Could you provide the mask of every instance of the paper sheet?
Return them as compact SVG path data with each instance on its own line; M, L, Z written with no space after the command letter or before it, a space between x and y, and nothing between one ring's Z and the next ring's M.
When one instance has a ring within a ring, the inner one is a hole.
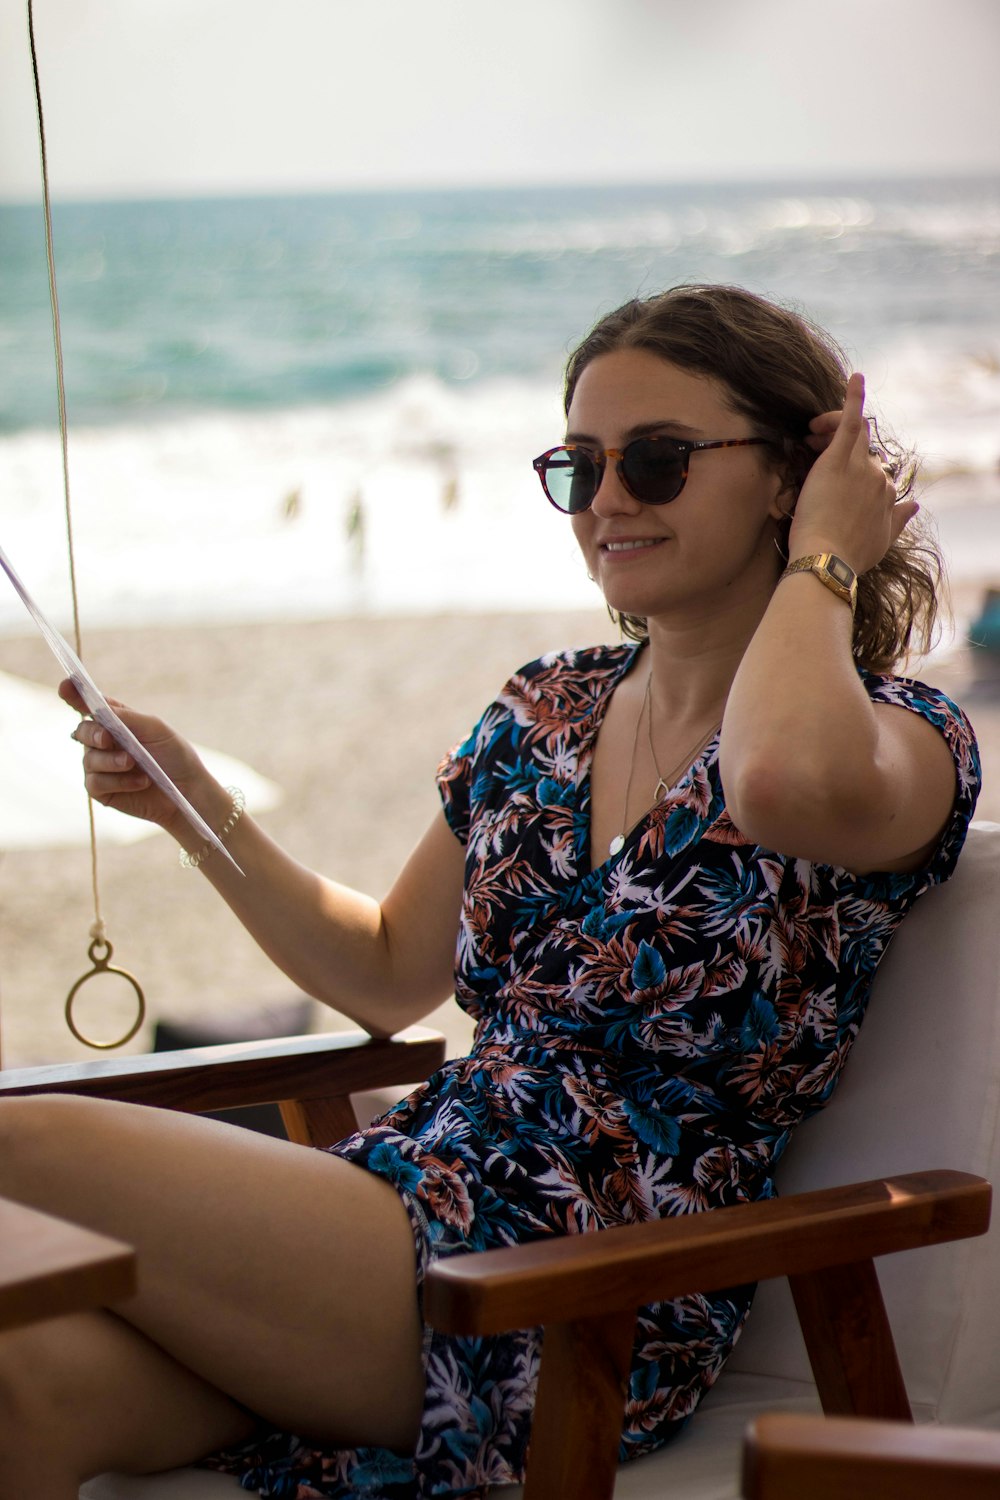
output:
M64 672L74 683L90 714L136 762L175 805L195 830L218 851L240 874L244 873L223 844L136 737L113 710L73 649L46 618L31 597L1 547L0 564Z

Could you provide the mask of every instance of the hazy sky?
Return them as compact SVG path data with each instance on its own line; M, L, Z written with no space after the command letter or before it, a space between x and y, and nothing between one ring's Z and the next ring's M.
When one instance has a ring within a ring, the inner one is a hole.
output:
M996 0L561 0L124 0L34 0L53 190L56 197L572 180L589 181L996 171L1000 165L1000 6ZM23 0L0 0L0 199L34 198L39 173Z

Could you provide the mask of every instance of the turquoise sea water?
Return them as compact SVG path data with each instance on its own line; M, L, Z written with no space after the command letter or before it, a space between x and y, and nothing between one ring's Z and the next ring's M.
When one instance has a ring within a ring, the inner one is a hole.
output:
M76 522L93 618L107 621L577 601L587 586L536 490L529 458L559 438L558 384L565 352L597 316L630 296L684 280L732 281L801 306L843 342L887 422L926 453L930 471L971 470L967 490L945 503L992 509L1000 436L1000 180L978 180L386 193L250 200L55 205L55 249L62 309ZM57 617L65 606L53 364L40 209L0 206L0 541ZM510 549L529 523L556 561L534 567ZM18 606L0 595L0 629L19 628Z

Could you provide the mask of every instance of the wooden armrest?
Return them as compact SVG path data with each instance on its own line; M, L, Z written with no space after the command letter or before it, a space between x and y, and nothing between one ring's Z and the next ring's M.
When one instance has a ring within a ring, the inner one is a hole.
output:
M423 1027L412 1027L389 1039L374 1039L363 1032L334 1032L107 1059L79 1064L44 1066L0 1072L0 1096L63 1093L89 1095L193 1112L204 1112L286 1100L309 1101L395 1084L404 1085L427 1077L444 1061L445 1041L439 1034Z
M539 1240L523 1246L452 1257L433 1265L425 1286L426 1317L436 1328L449 1333L486 1334L574 1319L587 1307L626 1311L660 1299L856 1262L896 1251L985 1233L989 1223L991 1187L983 1179L961 1172L938 1170L828 1189L580 1235Z
M0 1199L0 1329L8 1329L44 1319L114 1302L135 1292L135 1253L127 1245L23 1205Z
M873 1264L873 1256L984 1233L989 1223L990 1187L983 1179L959 1172L935 1170L592 1233L541 1240L520 1247L456 1256L432 1265L424 1289L425 1314L431 1325L451 1334L482 1335L542 1325L545 1330L524 1500L608 1500L612 1496L638 1307L647 1303L788 1274L824 1410L909 1420L909 1406Z
M196 1113L236 1109L259 1104L279 1103L286 1134L293 1142L309 1146L329 1146L351 1134L358 1127L349 1096L353 1093L395 1085L404 1087L427 1077L443 1064L446 1044L442 1035L422 1027L411 1027L388 1039L374 1039L364 1032L335 1032L124 1057L84 1063L0 1072L0 1096L63 1093L86 1095Z
M885 1500L885 1496L904 1495L910 1500L995 1500L1000 1493L1000 1432L923 1425L918 1427L856 1418L833 1418L772 1413L759 1418L749 1427L744 1452L742 1493L746 1500L819 1500Z

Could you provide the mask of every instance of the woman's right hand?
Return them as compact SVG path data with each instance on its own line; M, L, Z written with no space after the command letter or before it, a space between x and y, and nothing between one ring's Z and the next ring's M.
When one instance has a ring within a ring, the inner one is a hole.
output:
M177 807L102 726L89 717L87 707L69 678L59 685L59 696L83 716L71 736L84 746L83 765L86 791L95 801L129 815L155 823L169 832L183 819ZM138 712L115 700L109 699L112 708L184 795L196 806L204 801L197 788L213 782L193 747L159 719Z

